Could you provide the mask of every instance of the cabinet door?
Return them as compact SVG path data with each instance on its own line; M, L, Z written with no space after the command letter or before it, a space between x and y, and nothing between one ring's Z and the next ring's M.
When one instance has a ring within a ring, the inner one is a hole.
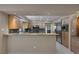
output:
M76 28L76 33L78 37L79 35L79 16L77 17Z
M66 47L68 48L68 32L62 32L62 44Z
M18 28L18 23L17 25L16 17L12 15L9 15L8 18L8 28L10 29L14 29Z

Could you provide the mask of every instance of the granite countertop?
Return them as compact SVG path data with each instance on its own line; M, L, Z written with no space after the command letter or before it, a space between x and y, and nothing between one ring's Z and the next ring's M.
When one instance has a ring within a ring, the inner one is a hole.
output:
M6 33L2 35L55 35L55 36L60 34L52 33Z

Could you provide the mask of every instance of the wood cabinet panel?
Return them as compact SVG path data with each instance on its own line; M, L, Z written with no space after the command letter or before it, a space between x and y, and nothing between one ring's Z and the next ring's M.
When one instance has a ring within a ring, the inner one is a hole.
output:
M77 18L73 21L76 22L71 24L75 26L73 27L72 25L72 29L76 31L74 31L72 32L72 36L71 43L71 49L74 53L78 53L79 55L79 16L77 16ZM74 34L73 36L74 32L76 32L75 36ZM75 27L75 28L74 29L74 27Z
M68 32L62 32L62 43L64 46L68 48L68 43L69 45L68 40L69 40L68 37Z
M71 50L75 53L79 54L79 37L74 37L73 35L71 45Z
M77 17L76 28L76 33L78 37L79 35L79 16Z
M18 25L16 21L16 17L12 15L9 15L8 18L8 28L10 29L14 29L18 28Z

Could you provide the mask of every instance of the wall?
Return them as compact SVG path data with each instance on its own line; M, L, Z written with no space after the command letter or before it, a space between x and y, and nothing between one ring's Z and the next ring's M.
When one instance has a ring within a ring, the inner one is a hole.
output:
M8 15L4 13L0 12L0 53L2 53L2 43L3 33L6 33L7 31L7 30L8 24L7 26L8 22L7 23L8 19Z
M76 18L74 19L73 19L71 23L72 31L71 32L72 36L76 36L76 20L77 22Z

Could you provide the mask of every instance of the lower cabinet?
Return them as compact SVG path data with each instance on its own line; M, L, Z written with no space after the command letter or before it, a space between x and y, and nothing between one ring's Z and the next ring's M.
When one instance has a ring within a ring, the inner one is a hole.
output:
M11 35L13 36L9 36L8 39L8 53L15 53L13 54L18 53L16 54L20 53L27 54L32 53L30 54L34 53L32 54L37 54L42 53L43 54L44 53L49 54L57 52L56 51L56 36L50 35Z
M74 53L79 54L79 37L74 37L73 35L71 43L71 49Z
M68 46L69 42L68 44L69 39L68 36L69 38L68 32L62 32L62 44L66 47L68 48Z

